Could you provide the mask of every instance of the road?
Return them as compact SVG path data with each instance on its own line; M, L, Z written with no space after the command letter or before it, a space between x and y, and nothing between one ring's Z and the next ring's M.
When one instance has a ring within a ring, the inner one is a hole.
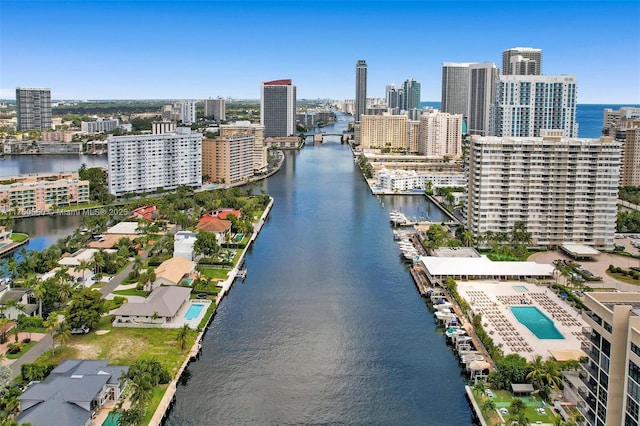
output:
M31 363L35 362L37 359L52 347L52 338L50 334L46 334L26 353L19 358L14 361L9 367L12 373L10 378L14 379L21 374L21 364Z

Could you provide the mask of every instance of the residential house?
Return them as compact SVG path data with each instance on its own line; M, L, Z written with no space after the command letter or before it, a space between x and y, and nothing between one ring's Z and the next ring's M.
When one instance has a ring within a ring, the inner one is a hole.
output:
M179 284L184 278L188 278L195 270L196 263L179 256L168 259L161 263L155 270L156 279L152 285L152 290L161 286L174 286Z
M218 244L224 243L227 236L230 233L232 222L226 219L231 215L235 216L236 218L240 218L241 211L230 208L222 208L209 212L201 218L196 227L196 230L201 231L212 232L216 234Z
M37 308L32 289L16 288L11 288L8 284L0 285L0 316L8 319L15 320L21 315L31 316L35 315Z
M40 426L56 426L60 425L75 426L87 426L91 424L93 416L104 406L114 405L120 398L124 383L120 380L126 373L129 367L123 366L108 366L106 360L65 360L53 370L45 380L29 387L18 398L20 405L20 413L16 420L20 424L27 423Z
M184 323L183 312L186 312L190 303L190 297L191 289L186 287L172 286L162 286L157 288L142 302L130 302L124 304L114 312L113 327L153 327L176 328L181 327Z
M192 261L194 260L194 247L196 240L196 233L187 231L178 231L174 236L174 249L173 253L174 257L181 257L187 260Z
M157 207L154 205L149 206L145 206L134 209L131 213L130 218L138 220L143 219L150 221L155 220L159 215Z

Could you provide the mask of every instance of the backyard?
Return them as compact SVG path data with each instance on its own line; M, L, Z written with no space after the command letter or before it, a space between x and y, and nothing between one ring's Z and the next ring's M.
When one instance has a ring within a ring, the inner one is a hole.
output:
M472 392L475 400L479 407L483 406L489 398L494 402L496 409L491 411L491 413L484 413L489 410L483 410L483 414L486 422L490 425L497 425L504 424L511 414L508 411L510 404L514 398L509 391L503 390L492 390L481 394L476 391ZM535 424L536 422L549 423L553 424L556 416L552 407L551 407L543 401L535 396L523 396L518 398L524 402L526 407L525 411L525 415L530 423Z

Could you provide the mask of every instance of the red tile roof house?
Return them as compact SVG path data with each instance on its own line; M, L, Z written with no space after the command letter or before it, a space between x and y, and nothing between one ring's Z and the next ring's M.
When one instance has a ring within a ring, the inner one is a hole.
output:
M196 227L196 230L201 231L211 232L215 233L218 243L221 244L225 241L225 235L231 230L231 221L225 219L231 214L240 219L241 211L230 208L222 208L209 212L201 218Z
M159 214L156 205L152 205L150 206L145 206L134 209L131 213L130 218L139 219L143 219L147 220L152 221L157 218Z

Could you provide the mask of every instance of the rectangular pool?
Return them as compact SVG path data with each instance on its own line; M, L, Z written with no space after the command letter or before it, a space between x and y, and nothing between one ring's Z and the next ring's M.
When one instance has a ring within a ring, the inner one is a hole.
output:
M197 304L195 303L190 306L184 316L185 319L190 320L195 319L199 316L201 312L204 307L204 304Z
M523 292L527 292L528 290L526 286L522 285L511 286L516 291Z
M553 321L540 311L537 307L531 306L512 306L511 311L518 321L526 327L539 339L564 339L563 335L558 330L555 326Z

